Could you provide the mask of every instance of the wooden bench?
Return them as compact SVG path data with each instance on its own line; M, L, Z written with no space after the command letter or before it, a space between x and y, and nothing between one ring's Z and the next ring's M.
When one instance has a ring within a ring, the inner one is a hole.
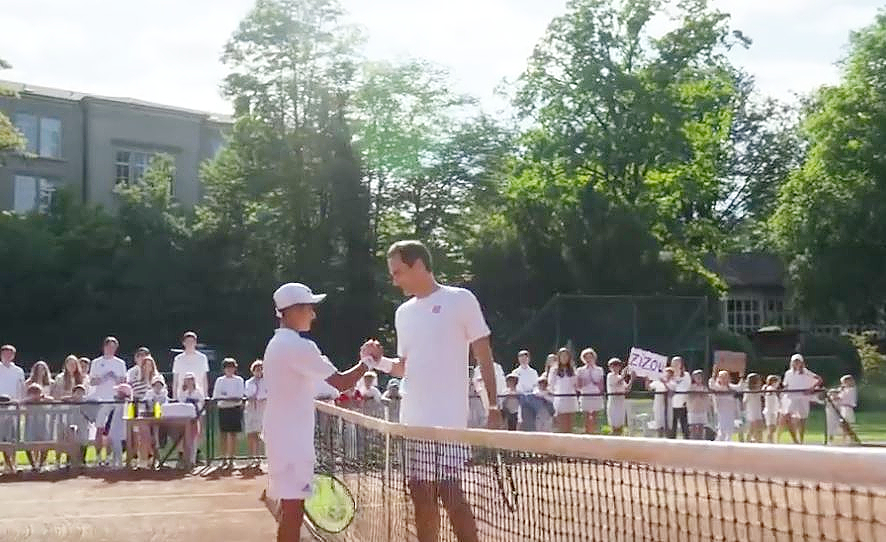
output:
M3 454L7 472L13 472L13 465L6 458L14 458L18 451L26 452L32 468L37 468L31 461L31 452L43 452L54 451L58 454L66 454L68 458L68 466L75 468L82 466L82 448L76 437L76 429L72 427L67 429L60 440L42 441L30 441L0 442L0 454Z

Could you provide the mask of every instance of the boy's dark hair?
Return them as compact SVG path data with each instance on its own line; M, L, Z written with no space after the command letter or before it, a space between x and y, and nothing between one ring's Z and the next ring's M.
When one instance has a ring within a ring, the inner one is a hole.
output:
M197 334L193 331L187 331L183 334L182 338L182 342L183 341L188 338L193 338L196 342L198 339Z
M1 346L0 347L0 352L5 351L10 351L14 353L16 353L16 349L13 345L9 344L5 344Z
M433 268L432 258L430 252L424 244L416 240L404 240L396 242L390 246L387 252L387 257L390 258L396 255L406 264L411 267L419 260L422 261L427 271L431 272Z
M236 369L238 365L237 361L233 358L227 357L229 358L224 358L223 362L222 363L222 368L232 367Z

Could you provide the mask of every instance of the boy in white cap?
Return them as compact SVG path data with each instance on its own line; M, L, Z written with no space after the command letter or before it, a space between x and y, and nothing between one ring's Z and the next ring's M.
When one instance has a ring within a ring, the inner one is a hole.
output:
M315 458L313 443L315 418L313 400L320 383L324 381L342 391L353 387L373 363L370 357L345 372L339 372L312 340L302 337L299 333L309 331L316 316L314 306L325 299L325 294L314 294L307 286L297 283L287 283L277 289L273 296L280 325L267 345L263 360L264 375L267 385L267 400L263 422L263 433L268 464L268 488L263 498L275 512L278 522L277 542L298 541L303 520L304 499L311 495Z

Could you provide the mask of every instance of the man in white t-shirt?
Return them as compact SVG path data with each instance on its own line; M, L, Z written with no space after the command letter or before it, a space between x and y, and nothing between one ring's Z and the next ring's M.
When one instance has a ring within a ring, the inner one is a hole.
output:
M398 308L395 314L398 359L384 358L379 343L373 343L369 349L378 361L379 369L408 380L409 389L401 404L400 421L406 425L466 428L468 421L468 361L469 349L479 366L488 402L487 426L496 429L502 428L502 417L497 405L497 388L489 330L476 297L469 290L441 285L434 278L430 253L419 241L400 241L391 246L387 254L388 269L394 284L412 297ZM439 537L440 512L438 498L447 510L454 533L460 542L476 542L478 538L475 519L461 487L461 472L471 452L458 446L432 443L426 445L417 444L410 448L409 483L410 494L415 508L416 528L419 542L436 542Z
M110 401L114 399L116 386L126 381L127 370L125 362L115 355L120 344L114 336L109 336L104 339L102 348L103 352L102 356L96 358L91 362L89 374L90 383L92 387L92 398L101 401Z
M14 363L16 352L15 346L7 344L0 347L0 396L7 396L11 402L17 402L24 399L25 388L24 384L25 380L24 370ZM15 412L4 412L4 407L0 405L0 442L13 442L16 438L16 424L18 417ZM4 457L8 470L15 471L15 453Z
M302 337L299 332L309 331L316 316L314 306L325 299L326 294L314 294L306 285L288 282L276 290L273 296L280 324L267 346L263 358L264 379L267 386L267 400L263 421L263 435L268 463L268 488L263 498L275 512L278 522L277 542L298 541L304 514L304 499L311 495L315 459L314 442L314 398L323 381L341 391L352 388L373 363L370 357L345 372L339 372L313 341Z
M182 344L184 351L175 356L172 367L173 377L173 398L177 398L179 394L182 390L184 375L188 373L194 373L196 379L196 383L203 393L208 395L208 376L209 368L208 359L206 355L196 349L198 341L197 333L190 331L186 331L182 337Z
M539 376L537 371L530 366L531 357L528 350L521 350L518 354L517 358L518 362L518 366L513 372L518 378L517 391L522 394L532 394L535 389Z
M787 405L788 427L794 442L804 443L806 419L808 418L811 398L811 393L822 386L823 382L818 375L806 368L805 360L801 354L794 354L790 360L790 368L785 374L783 382Z

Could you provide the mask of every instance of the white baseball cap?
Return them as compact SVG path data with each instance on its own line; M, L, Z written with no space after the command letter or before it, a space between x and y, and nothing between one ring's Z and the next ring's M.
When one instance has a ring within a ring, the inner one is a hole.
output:
M281 286L274 292L273 297L275 304L277 317L282 317L281 311L293 306L303 304L317 304L321 302L326 298L326 294L314 294L308 286L300 283L288 283Z

